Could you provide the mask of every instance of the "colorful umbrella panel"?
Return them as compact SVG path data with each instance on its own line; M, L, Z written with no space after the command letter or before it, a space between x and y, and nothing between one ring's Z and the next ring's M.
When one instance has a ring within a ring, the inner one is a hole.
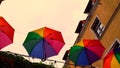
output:
M10 44L13 43L13 39L14 33L15 30L13 29L11 25L9 25L7 21L2 17L0 17L0 49L1 49Z
M23 44L25 48L29 54L30 56L39 58L44 59L46 59L47 58L58 54L64 45L65 43L62 36L61 32L57 31L47 27L45 27L29 32L26 38L26 39Z
M120 45L118 43L116 46L116 43L114 47L113 45L113 49L112 47L108 53L104 58L103 68L120 68Z
M99 40L85 40L78 42L78 43L71 47L70 52L69 59L75 63L75 65L82 66L90 65L96 61L100 59L105 49L102 44L101 44Z

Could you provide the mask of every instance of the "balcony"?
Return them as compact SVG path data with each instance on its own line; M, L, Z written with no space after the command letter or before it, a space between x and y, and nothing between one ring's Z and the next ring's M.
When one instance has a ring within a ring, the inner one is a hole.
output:
M87 21L85 20L81 20L78 25L76 30L75 33L81 33L82 30L85 22Z
M89 0L89 1L85 10L84 13L88 13L86 14L90 13L90 12L96 1L97 0Z

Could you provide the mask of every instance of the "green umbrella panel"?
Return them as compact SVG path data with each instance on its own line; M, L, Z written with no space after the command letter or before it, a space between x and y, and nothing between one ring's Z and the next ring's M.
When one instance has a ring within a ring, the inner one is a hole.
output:
M24 44L24 46L28 52L30 54L35 46L36 45L37 45L39 41L43 39L40 35L34 32L29 32L26 39L23 44ZM31 43L31 41L32 41L32 42ZM30 45L32 46L29 46Z
M76 45L75 45L71 47L70 52L69 59L71 59L71 61L72 61L76 64L77 61L80 53L82 51L83 47ZM74 58L74 59L73 60L73 58Z

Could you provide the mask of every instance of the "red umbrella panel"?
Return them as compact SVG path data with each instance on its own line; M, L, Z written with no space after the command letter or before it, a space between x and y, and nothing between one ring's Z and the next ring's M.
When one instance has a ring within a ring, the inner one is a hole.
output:
M58 54L64 45L65 43L62 36L61 32L47 27L45 27L29 32L23 44L23 45L27 51L30 56L42 59L46 59L47 58Z
M2 17L0 17L0 49L1 49L10 44L13 43L14 30L12 26Z

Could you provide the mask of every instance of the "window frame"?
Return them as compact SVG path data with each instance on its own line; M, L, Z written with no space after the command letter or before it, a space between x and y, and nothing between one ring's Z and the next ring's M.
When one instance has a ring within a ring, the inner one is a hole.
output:
M84 27L86 20L83 20L79 21L78 25L75 31L75 33L79 33L79 35L82 31Z
M97 1L98 0L89 0L87 5L84 11L84 13L89 14Z
M105 26L103 25L98 17L99 16L96 16L90 28L91 28L91 29L97 38L99 39L102 35L105 29ZM97 21L98 21L98 22L97 23ZM95 26L96 26L96 27L95 28Z
M108 49L105 54L104 57L113 49L114 49L115 45L114 46L115 42L118 42L120 45L120 40L117 38L116 38Z

